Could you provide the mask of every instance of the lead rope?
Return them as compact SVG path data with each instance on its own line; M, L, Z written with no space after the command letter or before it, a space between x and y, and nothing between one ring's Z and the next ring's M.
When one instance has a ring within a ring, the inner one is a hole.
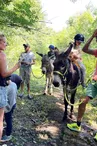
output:
M35 76L32 70L31 72L34 78L35 77L37 79L41 79L44 75L43 73L42 76L38 77Z
M64 97L69 105L74 106L80 105L84 100L81 100L80 102L72 104L68 99L67 94L66 95L64 91Z
M84 100L81 101L81 102L73 104L68 100L67 94L65 94L67 92L64 92L64 96L64 97L69 105L73 106L77 105L76 106L81 104ZM63 77L65 77L63 76L67 73L67 69L64 74L64 75L58 71L53 71L56 73L57 73ZM78 85L75 87L75 88L70 90L71 92L77 89Z
M68 99L67 93L66 95L65 93L67 92L64 92L64 96L68 104L72 106L76 106L81 104L84 100L81 100L81 102L74 104L71 103ZM92 80L91 78L93 74L93 72L92 72L89 77L91 77L87 80L86 84L89 84L87 83L92 82ZM77 84L76 88L70 90L71 92L75 90L76 90L78 85ZM92 84L93 84L94 83L92 83Z

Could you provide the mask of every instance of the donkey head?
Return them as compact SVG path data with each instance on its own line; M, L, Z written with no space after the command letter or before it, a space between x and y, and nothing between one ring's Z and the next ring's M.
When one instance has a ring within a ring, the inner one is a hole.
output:
M42 73L45 74L46 74L52 71L52 68L49 57L47 56L49 55L44 54L46 55L44 55L40 53L36 52L36 53L42 57L41 64Z
M71 51L73 45L71 43L69 47L65 52L63 52L57 56L57 57L54 62L54 78L53 82L54 86L59 87L62 83L64 77L65 79L66 74L70 64L69 61L68 57Z

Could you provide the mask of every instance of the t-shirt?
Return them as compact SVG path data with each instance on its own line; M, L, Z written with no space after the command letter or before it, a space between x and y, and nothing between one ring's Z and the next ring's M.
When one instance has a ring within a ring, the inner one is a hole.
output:
M48 53L48 57L53 60L55 60L55 53L53 51L49 51Z
M35 60L35 56L33 52L29 51L31 52L26 52L28 53L24 52L20 55L19 61L22 61L30 63L34 60ZM24 68L31 67L31 65L23 64L21 64L21 67Z
M81 60L80 61L82 60L81 48L79 46L75 48L74 47L72 48L71 53L72 53L78 57L80 59L77 59L77 61Z

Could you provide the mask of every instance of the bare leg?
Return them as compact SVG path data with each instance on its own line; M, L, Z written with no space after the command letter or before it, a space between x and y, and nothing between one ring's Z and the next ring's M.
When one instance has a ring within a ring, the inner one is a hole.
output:
M46 82L44 94L47 94L48 93L48 89L49 79L46 75Z
M24 86L24 82L22 82L21 85L21 92L23 93Z
M30 83L27 84L27 90L29 96L30 93Z
M81 122L81 121L86 109L86 104L89 102L90 98L88 97L86 97L83 102L79 105L78 112L78 114L77 121Z
M0 141L2 137L3 127L3 122L4 112L4 108L0 108Z

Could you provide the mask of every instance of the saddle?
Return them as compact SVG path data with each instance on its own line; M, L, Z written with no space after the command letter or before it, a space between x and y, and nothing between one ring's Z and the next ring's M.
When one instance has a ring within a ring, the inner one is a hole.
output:
M73 61L72 63L71 61L70 67L70 71L72 74L72 78L74 76L77 71L79 78L79 82L81 82L81 72L79 64L78 65L77 61Z

